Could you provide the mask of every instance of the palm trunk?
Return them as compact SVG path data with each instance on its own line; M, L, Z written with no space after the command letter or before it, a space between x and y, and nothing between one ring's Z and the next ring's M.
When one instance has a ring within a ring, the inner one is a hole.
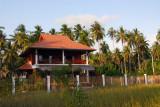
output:
M120 72L120 64L118 64L119 74Z
M100 54L100 48L99 44L100 46L99 41L98 39L98 43L99 53L99 63L101 67L101 63Z
M140 57L139 56L140 56L138 51L138 61L139 69L139 73L141 69L140 61Z
M106 54L105 56L105 66L106 64Z
M121 63L121 69L122 73L124 73L123 70L122 61Z
M153 57L153 53L152 56L152 64L153 74L154 76L154 66Z
M114 41L114 36L113 38L113 44L114 54L115 52Z
M125 74L127 73L126 70L126 64L124 51L123 49L124 61ZM123 41L122 43L122 50L123 48Z
M131 74L131 49L130 47L130 51L129 62L129 71Z

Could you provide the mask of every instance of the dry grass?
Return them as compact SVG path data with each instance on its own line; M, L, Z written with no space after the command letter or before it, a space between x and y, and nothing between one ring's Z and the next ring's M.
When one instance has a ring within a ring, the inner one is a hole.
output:
M132 106L133 107L145 107L160 106L160 86L159 84L155 85L147 85L149 86L143 85L142 84L140 85L124 87L111 87L99 88L85 89L85 91L88 96L88 100L89 104L88 106L95 107L108 107L106 106L115 107L124 106L128 107ZM11 106L20 107L43 107L47 106L56 107L62 107L64 106L63 95L63 91L65 90L56 90L58 91L53 91L49 93L45 92L46 91L34 92L24 93L24 94L13 96L15 97L9 97L2 99L1 97L0 102L0 106L3 107L13 107Z

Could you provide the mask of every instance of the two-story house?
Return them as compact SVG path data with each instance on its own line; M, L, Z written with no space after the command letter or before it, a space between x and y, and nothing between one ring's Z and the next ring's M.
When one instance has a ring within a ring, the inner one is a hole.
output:
M27 77L38 69L43 70L52 70L53 67L59 68L63 66L67 66L69 61L71 63L72 63L73 68L75 67L79 67L83 70L87 70L86 71L87 76L89 76L89 71L92 70L93 72L94 68L94 67L88 64L88 53L89 53L96 50L92 48L76 42L71 40L69 37L60 35L41 34L39 41L26 49L23 53L20 54L20 57L24 57L25 59L25 64L18 69L18 70L23 71L24 75L25 73ZM82 55L86 55L85 59L82 58Z

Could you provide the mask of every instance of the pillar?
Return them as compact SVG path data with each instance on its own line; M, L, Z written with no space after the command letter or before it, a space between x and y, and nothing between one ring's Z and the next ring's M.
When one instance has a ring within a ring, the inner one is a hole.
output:
M35 64L38 64L38 52L36 48L35 51Z
M15 77L12 77L12 95L15 95Z
M144 78L146 86L148 83L147 74L144 74Z
M47 92L50 92L50 76L47 76Z
M85 70L87 71L86 74L87 78L85 79L87 79L87 83L89 83L89 70Z
M79 75L76 75L77 83L77 88L79 91L80 80L79 79Z
M102 75L102 79L103 87L105 86L105 75Z
M127 74L124 74L125 84L126 87L128 85L127 80Z
M88 51L86 51L86 63L88 66Z
M65 64L64 57L64 50L62 50L62 63Z

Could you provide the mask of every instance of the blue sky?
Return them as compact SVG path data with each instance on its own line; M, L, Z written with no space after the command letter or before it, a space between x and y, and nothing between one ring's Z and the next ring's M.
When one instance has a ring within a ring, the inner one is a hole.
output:
M101 23L106 30L106 31L111 27L115 28L116 29L120 28L118 27L123 25L124 29L131 30L137 27L144 35L151 45L156 39L156 35L159 28L160 30L160 0L94 0L96 1L90 0L54 0L0 0L1 7L0 12L0 26L4 26L5 28L4 32L8 35L13 33L15 29L19 24L23 24L25 25L27 30L29 31L33 31L34 30L34 26L39 25L43 26L42 27L44 32L48 32L51 28L56 28L57 32L58 31L62 24L67 23L71 28L75 24L81 23L81 24L89 27L89 25L93 22L91 21L97 20ZM104 38L109 45L111 50L112 50L112 42L109 37ZM121 44L116 44L116 47L121 47Z

